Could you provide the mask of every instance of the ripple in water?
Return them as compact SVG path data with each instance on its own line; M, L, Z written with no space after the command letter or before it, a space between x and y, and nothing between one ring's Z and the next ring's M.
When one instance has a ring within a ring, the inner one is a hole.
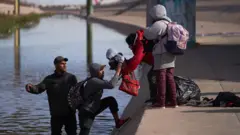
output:
M30 82L34 84L38 83L47 75L53 72L53 67L52 62L53 58L59 55L65 56L69 58L68 67L69 72L73 73L77 76L78 80L84 79L87 75L86 62L86 57L87 53L82 50L86 50L86 24L83 20L70 18L60 19L62 18L50 18L46 19L42 19L40 24L32 30L21 30L21 41L19 54L14 54L15 50L13 37L8 39L0 40L0 91L0 135L50 135L50 117L46 92L36 96L35 95L27 93L24 89L26 83ZM97 24L93 24L93 47L92 54L93 62L107 63L105 56L105 51L109 48L113 48L122 52L128 57L131 52L124 43L125 37L111 30ZM114 122L109 110L106 110L97 117L92 128L91 133L93 135L104 135L109 134L114 126ZM121 114L130 97L117 89L105 91L104 96L112 96L116 97L119 104L120 114ZM106 69L106 79L110 79L114 72L108 70L109 66ZM104 30L104 36L102 33Z

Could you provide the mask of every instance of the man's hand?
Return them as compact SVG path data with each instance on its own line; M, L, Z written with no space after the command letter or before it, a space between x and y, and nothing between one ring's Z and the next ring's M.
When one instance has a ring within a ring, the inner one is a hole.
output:
M123 63L125 59L122 55L118 54L114 57L117 62L122 63Z
M33 87L33 85L31 84L27 84L25 87L26 91L29 92L30 92Z

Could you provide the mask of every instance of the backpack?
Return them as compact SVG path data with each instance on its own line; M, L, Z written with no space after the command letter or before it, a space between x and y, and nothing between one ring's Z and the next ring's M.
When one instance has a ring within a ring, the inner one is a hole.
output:
M167 25L167 31L165 35L161 37L163 37L167 36L167 42L164 46L167 52L168 52L174 55L183 55L185 50L187 49L187 44L189 37L189 33L182 25L178 24L175 22L168 22L164 21Z
M79 82L69 90L68 97L68 103L71 109L76 110L80 105L84 104L84 97L83 99L84 91L84 86L86 82L90 79L92 78L88 78L84 80L80 82Z
M192 80L188 78L178 76L174 76L174 78L176 86L177 98L178 104L185 104L189 102L191 100L193 100L200 101L201 91L197 84Z

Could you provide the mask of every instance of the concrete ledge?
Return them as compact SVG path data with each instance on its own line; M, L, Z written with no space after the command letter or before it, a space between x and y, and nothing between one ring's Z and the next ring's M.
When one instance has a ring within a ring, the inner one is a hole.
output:
M101 18L94 17L90 17L89 20L90 21L96 23L102 24L102 25L112 29L124 35L128 35L131 32L136 32L138 30L143 28L143 27L136 25L122 22L111 20L109 20Z
M124 127L119 131L115 130L111 133L114 135L144 135L148 134L152 135L156 134L171 135L177 134L180 135L200 135L204 134L209 135L224 135L229 134L234 135L238 135L240 126L239 120L240 113L239 109L231 110L232 109L210 108L201 108L181 107L174 110L170 109L162 110L150 110L144 108L144 101L149 97L149 93L147 77L146 75L150 68L148 65L143 65L142 70L142 75L140 80L141 88L137 97L133 97L125 109L122 117L132 117L132 120ZM214 40L215 44L207 44L194 49L188 49L185 55L177 58L176 69L176 74L178 75L187 76L195 80L204 95L215 96L221 91L229 91L235 88L235 92L240 92L240 78L238 77L240 73L237 62L239 57L240 45L237 41L231 44L231 40L228 39L226 43L219 42L215 37L208 37ZM144 22L140 23L137 18L132 17L131 19L122 17L91 17L90 20L96 23L99 23L115 30L125 35L135 31L140 28L144 27ZM215 93L210 95L209 93Z

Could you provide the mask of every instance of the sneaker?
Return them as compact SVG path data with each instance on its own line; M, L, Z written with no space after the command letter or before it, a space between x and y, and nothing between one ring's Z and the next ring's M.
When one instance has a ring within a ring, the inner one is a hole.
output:
M174 104L168 104L167 107L174 108L180 107L178 105Z
M120 129L126 124L130 121L130 118L126 118L128 119L119 119L117 123L116 124L116 128L119 129Z

